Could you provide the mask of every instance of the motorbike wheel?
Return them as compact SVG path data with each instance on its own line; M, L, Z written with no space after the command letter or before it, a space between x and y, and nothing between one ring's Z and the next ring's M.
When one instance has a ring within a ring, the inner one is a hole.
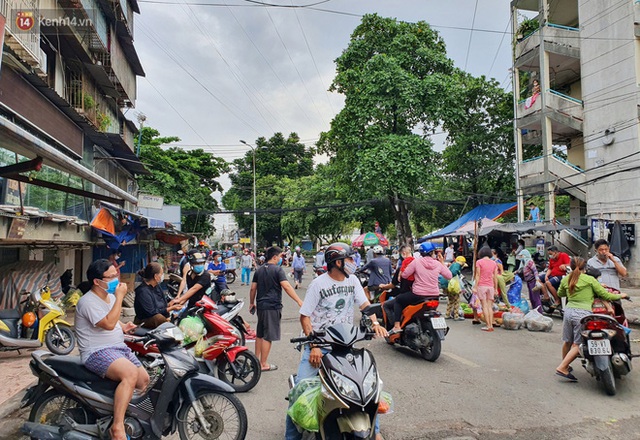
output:
M76 423L83 424L88 424L94 421L88 414L79 402L61 393L54 389L50 389L36 399L29 415L29 421L47 425L60 425L63 421L63 416L71 417ZM35 437L31 440L38 440Z
M63 324L56 324L45 333L45 342L48 349L53 353L57 355L68 355L75 348L76 342L76 336L72 329L68 326Z
M236 392L245 392L251 390L259 382L261 375L261 369L260 362L254 353L249 351L245 351L237 354L235 361L231 364L227 359L222 359L218 364L218 378L232 386ZM238 373L234 375L234 367Z
M232 394L220 392L202 391L197 394L195 402L184 405L180 410L177 416L179 436L181 440L209 439L227 438L237 440L243 440L247 432L248 422L245 409L239 399ZM198 405L211 433L206 434L197 415L195 405Z
M615 379L611 365L610 366L610 362L608 367L605 371L601 372L599 377L603 384L605 391L608 395L612 396L616 394L616 386Z
M227 284L231 284L236 281L236 276L235 274L231 272L227 272L225 275L226 280Z
M421 347L420 350L421 355L424 359L428 361L433 362L439 358L441 351L441 341L437 335L435 335L433 330L428 330L431 343L425 347Z

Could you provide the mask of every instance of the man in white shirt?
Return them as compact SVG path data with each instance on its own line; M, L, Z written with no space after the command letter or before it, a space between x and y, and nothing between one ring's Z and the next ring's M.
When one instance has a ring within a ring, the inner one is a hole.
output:
M610 253L609 243L603 239L599 239L593 244L596 251L596 255L589 259L587 263L588 266L598 270L601 272L600 282L608 287L620 290L620 281L619 277L623 277L627 276L627 270L619 258Z

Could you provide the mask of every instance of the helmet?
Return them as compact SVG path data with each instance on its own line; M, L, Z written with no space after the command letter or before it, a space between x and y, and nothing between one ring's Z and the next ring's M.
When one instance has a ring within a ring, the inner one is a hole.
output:
M380 245L375 245L373 248L373 253L376 254L384 254L384 248Z
M295 249L296 252L301 251L301 250L300 246L296 246Z
M26 312L22 317L22 325L27 328L29 328L33 326L36 322L37 318L34 312Z
M343 260L353 255L353 251L350 246L345 243L340 242L336 242L327 247L324 255L326 264L329 265L339 260Z
M466 265L466 258L463 256L459 256L455 258L455 261L460 264L464 266Z
M188 257L188 261L190 265L203 264L206 262L206 255L198 250L193 250L189 252Z
M436 250L436 246L433 243L429 242L423 242L425 243L421 243L419 247L419 251L423 254L428 254Z

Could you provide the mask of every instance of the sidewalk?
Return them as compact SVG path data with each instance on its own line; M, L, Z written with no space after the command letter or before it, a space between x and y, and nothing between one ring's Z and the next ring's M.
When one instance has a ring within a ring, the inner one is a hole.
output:
M631 302L623 300L623 305L625 313L630 325L636 327L636 328L640 327L640 288L634 287L623 287L622 290L623 292L628 294L632 300Z

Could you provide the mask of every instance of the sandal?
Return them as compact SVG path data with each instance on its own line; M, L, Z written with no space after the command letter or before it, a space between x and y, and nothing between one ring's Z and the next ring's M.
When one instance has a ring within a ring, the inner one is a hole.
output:
M477 325L481 324L481 321L477 320L473 320L472 323L473 325Z
M493 328L483 327L482 326L481 330L487 332L493 332L494 330Z

